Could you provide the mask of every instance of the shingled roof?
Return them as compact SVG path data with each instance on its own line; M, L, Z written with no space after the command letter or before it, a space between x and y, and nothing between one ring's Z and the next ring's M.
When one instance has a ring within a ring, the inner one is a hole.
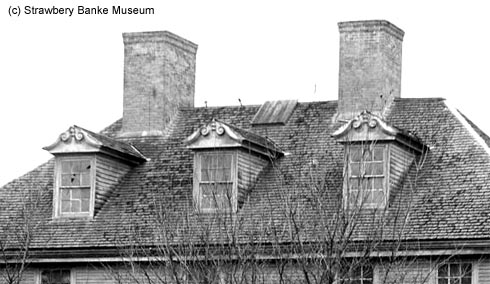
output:
M192 203L193 153L181 142L203 124L215 118L235 127L262 137L268 137L289 154L280 158L260 173L258 180L245 203L234 218L241 220L240 237L245 242L250 240L268 242L278 232L289 226L287 216L291 213L289 205L294 204L297 219L305 233L304 237L314 239L321 232L320 223L330 214L327 206L324 217L314 210L319 197L324 198L325 204L335 204L342 189L343 175L343 146L330 136L340 125L332 119L337 111L337 101L299 103L285 125L252 126L251 122L260 106L189 108L180 109L170 130L166 136L116 138L121 130L121 123L117 122L104 130L103 134L134 145L149 161L134 167L116 187L113 195L92 220L52 220L53 168L55 163L51 160L22 177L7 184L0 191L1 212L0 222L22 222L21 205L26 196L38 196L36 223L32 247L45 249L114 247L130 237L130 232L136 232L146 244L158 242L159 231L167 228L173 232L171 242L197 241L202 224L216 222L216 214L197 214ZM394 213L411 198L412 210L405 240L421 240L490 239L490 158L488 145L477 139L480 134L457 112L448 107L445 100L439 98L423 99L395 99L385 119L391 125L415 134L429 149L418 169L410 169L417 178L410 196L402 190L397 193L401 202L393 204L388 210ZM220 240L220 227L215 225L216 243ZM324 181L321 187L315 187L315 177ZM2 234L12 233L8 228L2 227Z

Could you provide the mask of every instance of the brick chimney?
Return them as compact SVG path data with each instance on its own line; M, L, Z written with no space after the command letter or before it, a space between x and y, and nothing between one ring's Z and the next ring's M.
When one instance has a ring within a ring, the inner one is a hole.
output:
M338 23L340 36L339 89L338 114L337 119L349 119L357 115L363 110L367 110L382 116L395 97L400 97L401 77L402 43L404 32L390 22L382 20L363 21L344 22Z
M167 31L123 33L124 49L124 91L122 136L154 136L163 134L167 125L172 119L178 108L182 106L189 107L194 107L195 71L195 61L197 49L197 45Z

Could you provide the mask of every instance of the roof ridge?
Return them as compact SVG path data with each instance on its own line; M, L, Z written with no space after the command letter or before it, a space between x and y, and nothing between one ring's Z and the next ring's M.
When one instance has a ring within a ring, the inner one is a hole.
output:
M490 158L490 147L471 125L468 122L459 110L455 107L447 100L444 101L444 102L446 106L451 112L466 129L473 138L483 149L488 155Z

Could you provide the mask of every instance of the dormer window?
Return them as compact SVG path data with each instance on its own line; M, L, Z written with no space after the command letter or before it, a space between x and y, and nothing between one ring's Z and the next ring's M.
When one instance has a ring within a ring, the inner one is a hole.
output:
M201 127L183 141L188 147L194 151L194 172L193 193L194 205L197 211L205 213L222 212L236 212L243 204L248 193L252 189L259 174L271 161L283 155L279 149L271 140L239 128L214 120L206 125Z
M55 200L57 200L55 216L78 216L91 215L93 208L94 168L94 158L73 158L62 158L57 161L56 173L58 173L57 180L57 189L55 195Z
M55 156L53 200L53 218L93 218L109 198L114 188L122 177L135 165L143 163L146 159L138 150L131 145L103 135L97 134L76 126L72 126L60 135L56 142L44 148Z
M386 123L382 118L367 111L363 111L356 117L347 122L331 135L344 145L345 160L343 189L344 197L344 205L349 209L370 209L387 208L390 198L401 188L401 184L415 159L427 149L414 135Z
M234 207L236 196L236 179L235 175L236 171L236 153L229 151L216 151L214 152L207 152L197 153L195 157L197 166L196 170L197 178L195 179L196 185L197 205L199 210L203 212L224 211L228 211Z
M367 143L357 145L349 145L347 157L348 163L348 170L349 174L344 194L349 207L352 208L358 207L367 208L375 208L384 207L386 203L387 192L386 165L386 146Z

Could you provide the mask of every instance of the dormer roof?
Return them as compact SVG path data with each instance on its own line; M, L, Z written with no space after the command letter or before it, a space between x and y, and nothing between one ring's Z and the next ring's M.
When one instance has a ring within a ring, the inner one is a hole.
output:
M241 147L271 158L282 156L283 154L282 150L270 139L228 124L214 119L212 121L202 126L183 141L187 148L196 150L199 149L224 148L237 147Z
M424 146L419 139L414 134L391 125L379 116L365 110L355 117L349 120L332 133L332 137L343 143L371 141L397 141L422 153Z
M96 246L110 247L118 238L122 237L129 226L137 225L148 234L149 243L153 240L152 235L159 224L154 223L155 201L165 210L168 226L178 227L183 216L188 216L189 228L199 228L201 220L192 206L192 182L194 149L181 142L190 136L203 139L202 134L196 134L196 127L217 117L230 128L230 133L237 133L247 141L255 139L244 137L244 133L251 133L274 142L289 154L281 157L260 174L255 185L243 207L237 213L237 217L245 222L238 233L248 236L255 233L262 234L264 227L271 226L265 214L274 213L275 226L288 226L284 205L285 197L294 199L301 213L297 216L304 226L305 236L315 238L314 231L322 221L312 208L316 201L312 193L312 182L316 178L325 180L320 196L329 204L335 204L343 179L344 147L332 135L341 125L333 119L337 113L338 105L335 101L319 102L299 102L285 125L265 126L252 126L251 121L261 106L183 108L178 111L173 127L167 136L131 137L117 141L137 148L149 161L133 168L115 188L110 200L100 210L91 222L66 223L61 230L59 224L50 221L52 202L50 198L43 199L39 205L45 211L35 217L42 225L42 230L36 231L32 243L36 248L51 249L66 247L92 248ZM487 152L488 145L478 143L478 139L490 141L484 133L479 133L458 114L451 110L442 98L405 98L394 100L392 107L383 120L386 124L403 132L415 133L419 141L430 148L420 169L413 197L411 220L405 236L406 240L425 240L490 239L490 226L488 211L490 199L482 198L490 195L490 157ZM39 191L52 195L54 161L50 161L2 188L1 195L4 201L9 200L12 206L17 202L12 196L20 192ZM123 132L120 120L105 130L103 136L113 139ZM12 221L20 218L19 212L6 206L2 217ZM190 230L179 235L176 242L184 239L198 242L199 234ZM399 210L406 200L393 203L387 210ZM128 220L135 223L126 224Z
M90 153L101 152L127 161L133 163L138 164L146 161L146 157L132 145L123 141L119 141L104 135L95 133L78 126L74 125L68 128L65 132L61 133L57 140L52 144L43 148L54 155L63 154Z

